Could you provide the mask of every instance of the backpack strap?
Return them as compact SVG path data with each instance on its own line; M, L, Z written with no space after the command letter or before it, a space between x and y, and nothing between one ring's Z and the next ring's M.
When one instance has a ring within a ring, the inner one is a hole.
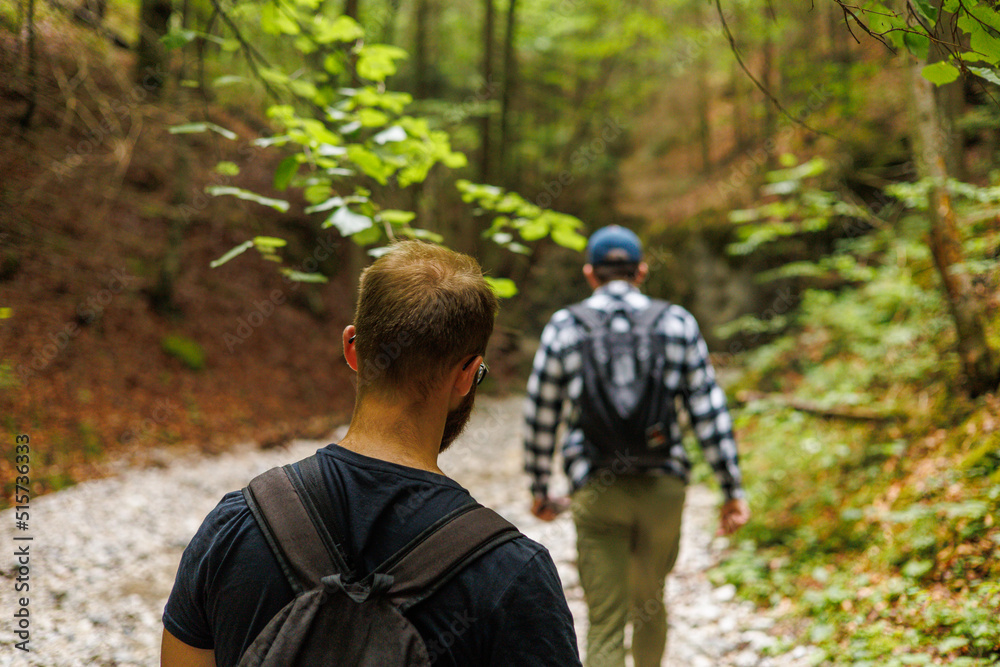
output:
M518 529L494 511L476 503L459 509L437 521L376 570L390 575L394 580L389 592L391 601L403 612L429 597L468 564L492 549L521 535Z
M329 494L322 483L318 462L311 457L300 462L298 472L290 465L272 469L253 479L243 491L243 495L268 544L293 590L297 594L322 585L333 576L341 587L354 578L339 545L334 541L320 517L336 517ZM363 583L368 587L376 578L387 585L390 599L402 612L428 597L470 562L497 546L522 535L515 527L491 509L472 503L442 517L372 572Z
M316 495L303 490L307 486L290 465L269 470L253 479L242 492L251 512L295 594L320 586L323 577L332 573L350 573L338 549L331 550L327 545L332 539L317 516L315 504L309 501Z
M588 332L593 332L603 327L605 323L606 317L600 312L586 306L582 302L571 305L567 309L577 320L581 324L586 328Z
M670 306L669 302L650 298L650 303L647 308L637 311L631 311L624 309L615 312L623 312L632 324L633 329L647 335ZM591 333L604 327L608 319L607 314L587 306L582 302L570 306L566 309Z
M669 308L671 303L664 301L651 299L649 306L645 309L637 312L633 320L633 326L635 330L643 335L647 336L651 334L657 323Z

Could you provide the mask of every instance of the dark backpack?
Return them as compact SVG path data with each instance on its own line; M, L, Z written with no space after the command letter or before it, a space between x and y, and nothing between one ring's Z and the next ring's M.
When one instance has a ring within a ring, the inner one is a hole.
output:
M673 397L665 388L666 338L654 329L669 307L667 302L653 300L646 309L632 313L625 310L605 312L589 308L582 303L573 305L568 309L585 330L581 346L583 387L579 404L579 426L583 432L585 452L596 468L608 468L619 474L638 472L661 465L668 456L670 440L669 430L676 419ZM612 331L609 324L617 314L622 314L631 322L628 331Z
M353 667L374 667L432 664L426 647L415 627L403 615L410 607L425 599L469 563L495 546L520 536L516 528L493 511L474 503L441 518L362 580L356 580L324 517L337 517L321 475L315 455L300 462L300 474L290 465L270 470L253 479L242 493L296 596L262 630L241 658L240 667L341 665Z

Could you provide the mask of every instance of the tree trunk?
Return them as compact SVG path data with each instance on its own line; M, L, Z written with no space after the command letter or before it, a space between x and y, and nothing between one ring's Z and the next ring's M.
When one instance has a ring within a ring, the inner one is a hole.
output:
M400 10L401 0L389 0L388 4L387 13L384 20L382 32L380 38L380 42L386 44L391 44L395 43L395 39L397 19Z
M415 67L415 88L414 95L415 99L426 99L429 95L429 64L430 60L428 51L429 45L428 33L430 8L430 0L417 0L415 7L414 63Z
M516 62L514 45L516 30L516 8L517 0L509 0L504 48L504 68L500 118L499 163L504 182L509 187L515 187L516 170L509 164L512 145L512 140L509 121L511 104L516 84Z
M764 87L773 95L777 95L774 79L774 54L775 46L772 31L773 26L769 24L764 27L767 33L763 47L763 60L761 81ZM776 134L777 110L773 102L765 97L764 101L763 138L765 142ZM769 151L766 158L768 168L773 167L775 159L774 151Z
M168 31L169 18L172 12L172 0L142 0L139 21L139 39L135 75L136 82L154 95L158 95L166 79L166 53L160 40Z
M492 155L491 128L492 120L488 105L493 97L493 73L495 18L494 0L485 0L485 12L483 26L483 44L484 48L483 65L483 91L481 98L486 105L481 121L481 143L480 180L484 183L490 183L492 175L491 162Z
M35 5L35 0L27 0L27 8L25 20L26 30L26 47L25 51L27 60L26 67L26 76L28 83L27 106L20 120L20 124L23 129L29 127L37 104L37 75L36 34L34 21Z
M359 0L345 0L343 14L357 21L359 14Z
M993 391L1000 386L1000 366L997 353L990 348L986 335L986 318L985 305L975 296L969 275L959 268L963 261L963 252L956 224L954 211L946 184L948 176L946 158L947 140L933 86L920 74L924 62L914 59L911 68L911 85L914 108L918 168L921 176L931 180L932 186L929 194L928 211L931 229L929 242L934 260L956 329L958 351L965 374L965 389L972 397Z
M744 120L746 112L746 108L744 104L742 79L744 75L738 64L734 61L731 70L731 78L733 90L733 106L732 123L734 135L734 140L735 152L741 151L747 144L747 138L744 129Z
M701 48L695 66L697 81L696 85L698 89L697 96L698 133L701 156L701 172L707 174L711 167L711 147L710 98L708 76L710 64L708 57L707 49ZM708 25L704 10L699 10L698 17L700 25Z

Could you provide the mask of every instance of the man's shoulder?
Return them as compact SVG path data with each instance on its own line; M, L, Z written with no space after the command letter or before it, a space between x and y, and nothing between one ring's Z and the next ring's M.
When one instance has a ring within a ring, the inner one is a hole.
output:
M517 537L491 550L487 555L491 559L503 564L505 571L512 572L519 571L540 556L544 559L551 559L547 548L520 532Z

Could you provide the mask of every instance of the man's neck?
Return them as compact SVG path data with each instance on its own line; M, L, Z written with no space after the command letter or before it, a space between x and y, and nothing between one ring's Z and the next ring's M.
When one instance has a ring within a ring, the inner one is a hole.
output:
M392 399L379 395L366 395L358 401L347 433L339 444L343 447L359 454L404 466L443 474L437 463L447 410L436 410L432 401L414 404Z

